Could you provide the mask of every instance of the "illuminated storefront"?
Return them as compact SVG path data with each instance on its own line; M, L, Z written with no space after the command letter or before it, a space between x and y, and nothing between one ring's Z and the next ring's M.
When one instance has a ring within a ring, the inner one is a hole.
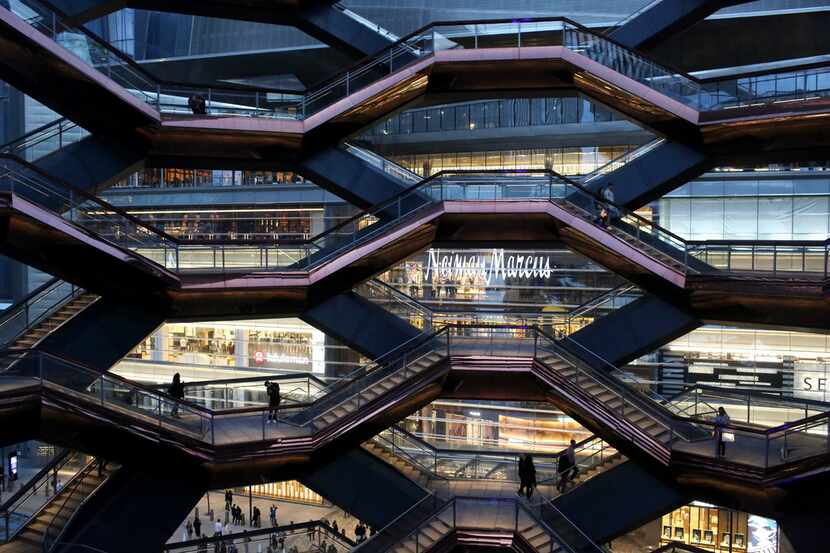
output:
M261 498L289 501L311 505L328 505L323 497L295 480L289 481L275 482L251 486L251 492L253 496Z
M174 372L178 372L188 381L204 381L251 376L300 372L324 374L327 366L342 364L342 372L347 372L361 362L348 347L327 343L325 334L299 319L281 319L165 324L147 338L113 369L115 373L140 381L157 383L168 382ZM338 350L343 350L355 360L336 361Z
M622 283L623 279L580 255L564 248L543 250L469 249L434 248L411 257L379 277L385 282L452 318L453 312L464 312L458 317L466 321L476 313L480 316L503 314L534 321L537 317L564 313ZM521 258L522 267L516 266Z
M717 507L702 503L696 502L680 508L662 517L660 531L660 546L676 542L687 544L715 553L778 553L778 524L773 520L745 513Z
M488 151L474 151L427 154L405 154L388 156L390 160L423 177L431 176L441 171L455 171L459 170L472 171L512 169L521 170L552 170L562 175L571 176L583 175L596 170L617 158L637 148L637 144L636 145L604 146L566 147Z
M547 404L500 403L451 401L436 401L406 418L404 428L439 448L464 448L550 452L558 452L568 445L571 439L582 440L592 435L575 421Z

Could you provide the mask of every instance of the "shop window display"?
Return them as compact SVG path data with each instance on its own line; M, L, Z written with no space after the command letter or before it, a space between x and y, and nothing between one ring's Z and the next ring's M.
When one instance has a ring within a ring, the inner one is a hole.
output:
M697 547L703 550L715 553L778 553L778 526L774 520L703 503L694 502L661 517L660 546L667 545L673 542L679 542Z

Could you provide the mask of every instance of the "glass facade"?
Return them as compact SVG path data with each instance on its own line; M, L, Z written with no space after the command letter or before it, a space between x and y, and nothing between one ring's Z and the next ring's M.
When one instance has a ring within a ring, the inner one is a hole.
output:
M212 187L247 186L272 186L298 184L314 184L294 172L282 171L245 171L223 170L208 170L173 168L148 168L133 174L113 185L114 188L189 188Z
M729 239L734 240L826 240L830 234L830 177L825 172L823 164L797 170L712 173L672 191L657 203L660 224L680 236L693 240Z
M549 148L487 151L468 151L432 154L389 155L389 159L422 177L430 176L442 171L467 170L497 170L501 169L532 170L552 170L565 176L577 176L593 172L613 160L637 148L637 145L612 146L561 147Z
M570 124L607 122L625 120L609 109L579 96L564 97L503 99L448 105L428 108L408 110L384 120L370 129L364 136L410 135L423 133L455 131L478 131L486 129L528 127L539 127Z

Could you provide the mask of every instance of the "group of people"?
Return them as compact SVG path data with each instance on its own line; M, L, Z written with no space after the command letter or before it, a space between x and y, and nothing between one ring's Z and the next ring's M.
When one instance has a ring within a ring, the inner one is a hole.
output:
M578 473L578 467L576 461L576 441L572 439L568 448L559 455L557 469L558 475L557 488L560 493L564 493L568 483L573 482ZM530 501L537 483L536 474L536 470L533 458L530 454L524 454L520 456L518 463L518 473L520 484L517 495L526 497Z

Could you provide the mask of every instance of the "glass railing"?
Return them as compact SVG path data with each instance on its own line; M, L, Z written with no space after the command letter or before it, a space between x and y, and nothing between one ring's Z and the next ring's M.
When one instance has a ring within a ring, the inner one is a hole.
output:
M84 488L85 480L93 471L98 469L99 463L93 458L74 477L61 492L60 496L56 498L57 506L43 531L43 552L50 552L60 540L74 517L89 497L97 488L91 490Z
M392 426L372 438L373 443L389 454L398 457L431 477L446 480L478 480L519 482L518 461L525 452L511 451L491 451L437 448L398 426ZM575 449L577 464L581 472L585 473L598 466L617 454L616 450L598 438L592 437L578 443ZM532 456L536 470L537 484L553 486L559 483L562 475L558 471L558 459L564 452L548 454L534 452Z
M598 545L548 498L540 495L541 501L525 508L535 516L536 520L542 521L550 532L557 537L559 542L567 544L567 550L582 553L607 553Z
M719 459L717 445L719 433L726 432L731 438L726 457L728 461L761 469L770 469L791 462L826 454L830 449L828 435L829 411L771 428L760 428L733 422L723 430L718 430L710 415L717 411L717 405L709 402L707 397L698 398L696 403L681 396L676 400L667 400L646 387L640 387L634 376L618 370L607 375L590 367L599 357L586 363L559 348L555 353L544 342L553 343L552 339L539 332L542 342L537 346L543 362L549 354L565 363L571 369L567 375L560 373L564 380L574 385L573 391L596 386L602 392L610 392L612 399L604 401L606 408L621 418L631 421L633 427L643 427L644 421L651 427L650 437L644 433L632 434L621 427L616 430L629 440L665 463L677 451L701 457ZM624 383L623 387L615 385L614 381ZM568 345L577 343L566 338ZM694 416L692 409L697 409L698 416Z
M423 523L446 506L447 502L434 493L430 493L415 503L408 509L399 515L383 528L376 532L376 534L353 550L362 553L383 553L394 550L394 546L418 529Z
M279 384L281 404L291 406L312 403L326 394L327 383L312 375L295 374L283 376L276 375L261 377L238 378L205 382L184 382L184 400L213 411L229 410L253 407L267 406L269 399L265 383L272 382Z
M312 404L287 402L275 411L260 404L252 407L219 410L215 411L188 400L179 400L160 390L138 384L109 373L101 373L78 363L38 350L10 351L0 356L0 367L6 367L0 374L0 381L11 385L38 382L50 391L133 418L154 428L172 432L185 438L216 445L283 438L287 436L307 436L359 410L385 393L411 381L438 360L448 356L448 332L423 337L398 354L386 358L384 363L364 368L351 379L320 390L320 399Z
M336 2L333 7L342 12L350 18L362 25L372 32L382 36L391 42L398 42L401 38L390 31L350 10L341 4Z
M613 25L608 27L605 33L610 33L637 18L651 8L665 0L649 0L639 8Z
M621 308L643 296L641 290L636 286L624 283L594 298L570 311L561 323L554 325L557 333L563 335L570 335L608 313Z
M71 300L79 296L84 291L70 283L57 279L53 279L31 293L24 299L0 313L0 347L8 346L29 330L44 321L61 307Z
M770 75L737 77L716 81L700 81L686 74L660 65L643 55L565 18L455 22L431 24L403 38L376 54L359 62L343 73L318 85L304 95L291 91L251 90L246 88L177 85L157 80L132 60L84 28L71 26L60 11L44 0L22 0L12 4L13 12L44 34L54 39L86 63L119 84L140 99L164 113L186 113L201 111L205 114L300 119L313 115L356 92L440 51L454 49L521 48L544 46L563 46L699 111L716 110L764 103L802 101L822 98L830 94L830 68L782 72ZM200 98L204 104L204 110L194 110L189 105L189 99Z
M349 143L345 143L343 147L346 151L363 160L371 166L376 168L387 174L392 176L404 183L410 185L416 184L424 180L421 176L386 158L377 154L371 150L353 145Z
M353 291L358 294L425 332L431 332L433 328L433 314L429 307L391 286L377 279L372 279L358 285Z
M829 242L757 243L689 242L639 215L601 200L577 183L552 172L540 171L445 171L430 177L393 198L359 214L307 241L229 242L199 242L178 240L101 200L69 185L12 156L0 154L0 189L12 192L56 212L95 235L173 271L230 272L255 268L288 271L307 271L381 235L390 228L443 201L485 201L546 200L557 204L583 219L596 225L601 208L614 215L607 224L616 236L677 270L700 272L718 271L827 274Z
M627 152L613 159L591 172L583 176L579 180L583 186L589 187L593 181L609 174L619 169L646 154L654 150L665 143L666 139L662 138L658 138L635 149Z
M767 274L788 276L794 273L804 273L828 278L828 259L830 252L830 241L793 241L789 242L763 241L688 241L688 251L690 256L706 263L715 269L726 272L762 272Z
M548 520L540 519L535 512L540 512L539 507L529 507L519 500L503 498L488 498L456 497L444 504L430 497L418 504L415 512L420 515L431 507L436 507L415 524L409 532L404 533L401 529L410 526L408 517L394 523L355 550L364 553L401 550L415 553L426 552L456 531L503 534L508 533L526 541L526 547L539 553L563 552L568 553L593 553L602 551L598 546L586 547L593 542L583 542L584 533L555 508L544 511L549 519L568 532L567 536L553 529ZM567 537L572 537L575 543L569 543ZM483 535L484 542L489 543L487 537Z
M518 481L518 462L522 452L490 452L478 450L444 449L435 448L414 435L397 426L393 426L376 435L373 439L374 443L390 454L399 457L433 477L450 480L466 480L473 479L499 481ZM555 479L557 472L557 464L558 454L548 454L534 453L533 457L537 473L537 481Z
M445 327L433 335L418 337L385 358L383 363L364 368L352 379L329 388L326 395L311 405L285 405L275 413L266 408L256 407L215 412L187 401L181 401L155 389L144 387L110 374L103 374L68 360L37 350L7 352L0 361L5 370L0 375L3 382L13 386L38 382L46 389L63 397L97 405L191 439L214 444L240 443L311 435L352 415L359 416L364 407L405 385L420 385L418 377L450 355L530 357L545 365L563 389L577 396L598 420L602 420L620 436L667 465L674 451L705 456L717 437L713 423L690 415L687 402L672 403L651 392L632 387L631 376L623 372L617 377L583 359L540 330L532 327ZM771 428L761 429L736 423L730 426L740 436L737 462L763 468L774 467L797 455L799 459L825 453L828 447L827 428L830 412ZM698 401L709 413L715 408L704 400Z
M209 551L231 551L232 544L238 552L261 553L268 551L276 551L273 547L275 541L284 545L284 551L297 551L301 553L321 553L320 545L324 542L333 546L337 553L346 553L356 546L354 542L334 530L322 521L317 520L305 522L238 532L230 534L190 540L177 543L169 543L164 546L163 553L205 553Z
M684 391L670 399L671 403L681 408L682 416L713 421L719 408L724 408L732 421L767 428L780 426L797 420L810 418L830 411L830 404L825 402L788 396L783 393L774 394L756 389L741 389L737 387L722 388L697 384L684 386Z
M46 208L98 237L108 241L120 248L133 251L142 251L150 260L162 265L176 265L176 241L170 237L124 212L81 190L46 174L36 167L11 156L0 154L0 190L10 192Z
M67 118L60 118L31 131L24 135L0 147L0 154L6 154L16 156L28 162L32 162L64 147L77 142L90 134Z
M300 96L291 91L257 90L246 87L181 86L156 79L133 60L83 27L70 24L60 10L43 0L23 0L11 3L11 11L30 25L65 48L83 62L112 80L142 101L165 113L193 113L188 101L191 97L199 96L204 100L207 111L212 114L266 117L295 118Z
M689 441L700 436L694 429L673 424L673 414L664 405L664 399L651 392L643 392L615 376L628 376L611 364L605 365L599 356L589 356L590 351L566 336L562 341L568 349L563 348L557 341L541 332L537 332L536 357L557 374L564 384L596 401L595 408L615 421L622 420L627 421L628 425L617 425L616 432L664 463L669 462L671 443L676 440ZM657 432L646 432L641 429L647 425ZM601 395L607 395L607 400L595 400ZM617 372L608 375L609 370Z
M2 532L0 539L5 542L12 540L30 521L45 509L50 502L54 500L63 485L71 481L86 465L89 459L84 455L77 452L63 451L57 455L49 464L42 469L24 486L19 489L0 506L0 517L2 517Z

